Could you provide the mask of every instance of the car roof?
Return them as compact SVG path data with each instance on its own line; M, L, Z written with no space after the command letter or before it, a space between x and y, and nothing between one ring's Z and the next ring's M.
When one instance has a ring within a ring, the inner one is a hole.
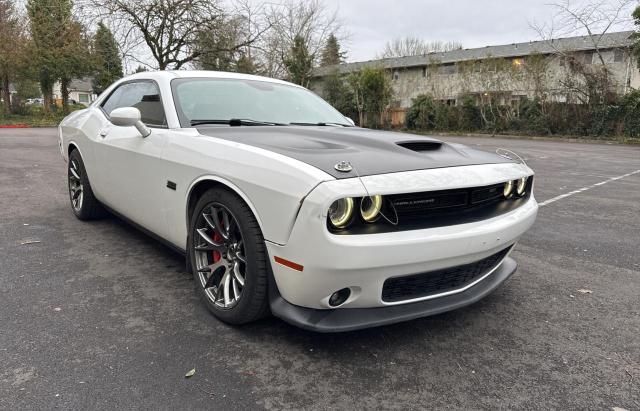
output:
M168 70L164 71L146 71L129 75L121 80L148 79L156 80L163 79L186 78L210 78L229 79L250 80L275 83L293 86L302 88L301 86L281 80L262 76L261 76L230 72L200 70Z

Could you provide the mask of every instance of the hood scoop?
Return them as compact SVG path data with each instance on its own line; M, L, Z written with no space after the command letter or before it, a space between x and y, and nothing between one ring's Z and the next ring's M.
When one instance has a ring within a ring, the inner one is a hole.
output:
M425 140L421 141L417 140L410 141L398 142L396 144L404 148L417 152L435 151L441 148L443 143L439 141L435 140Z

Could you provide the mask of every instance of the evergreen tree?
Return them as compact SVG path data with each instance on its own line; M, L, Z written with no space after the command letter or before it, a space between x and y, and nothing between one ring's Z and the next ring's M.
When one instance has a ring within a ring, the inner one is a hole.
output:
M338 40L333 33L328 37L325 47L322 52L320 65L323 67L327 66L331 66L340 64L344 62L346 53L340 51L340 46Z
M634 40L633 51L634 55L635 55L638 66L640 69L640 6L638 6L633 13L633 17L636 28L636 32L631 36Z
M329 75L324 78L323 85L323 98L344 115L350 118L354 119L358 118L358 111L354 101L353 91L347 83L345 78L339 74L338 70L333 70Z
M294 39L294 42L289 55L289 56L284 59L284 64L289 74L289 80L304 87L307 87L310 79L312 69L313 69L314 56L310 54L306 43L303 37L298 34Z
M23 58L22 47L24 42L24 38L17 12L15 8L13 0L0 0L0 96L4 101L4 105L7 112L11 111L11 97L9 87L10 82L15 80L20 70L19 63Z
M72 11L73 5L72 0L27 0L27 10L31 39L29 46L29 55L33 77L39 81L44 100L44 106L45 112L49 112L52 101L52 93L54 82L60 80L63 103L66 111L68 104L68 85L72 78L80 77L89 73L91 68L89 55L88 42L84 32L84 28L75 18Z
M62 100L62 105L65 112L69 112L69 85L72 79L85 77L93 72L94 66L91 56L90 43L90 39L81 23L72 18L65 26L61 34L62 45L59 51L58 62L58 75L57 80L59 80Z
M39 82L44 101L44 111L49 113L52 102L53 86L58 76L57 64L59 60L58 51L61 47L59 34L62 30L62 23L71 19L71 2L67 0L27 0L27 9L31 38L29 49L30 59L34 77Z
M254 74L258 71L256 66L253 60L250 56L245 53L242 53L235 63L235 71L239 73L250 74Z
M96 94L100 94L111 84L123 76L122 62L118 50L118 46L112 33L102 22L99 22L97 30L94 37L94 51L95 75L92 84L93 90Z

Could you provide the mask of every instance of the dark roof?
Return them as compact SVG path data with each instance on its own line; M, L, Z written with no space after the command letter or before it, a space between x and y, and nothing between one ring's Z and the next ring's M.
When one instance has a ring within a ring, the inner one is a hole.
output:
M79 79L72 79L69 84L69 90L81 91L88 92L93 92L92 79L87 77Z
M360 70L365 67L382 67L388 69L403 68L421 66L436 63L442 64L478 60L493 57L512 57L525 56L533 54L552 54L558 51L583 51L596 49L592 40L587 36L580 36L576 37L563 38L493 46L478 48L454 50L449 52L433 53L422 55L382 59L342 64L338 66L332 66L319 68L314 71L314 76L320 77L328 74L338 68L339 72L346 73ZM596 35L599 49L606 49L628 47L632 45L633 41L630 37L634 32L626 31Z

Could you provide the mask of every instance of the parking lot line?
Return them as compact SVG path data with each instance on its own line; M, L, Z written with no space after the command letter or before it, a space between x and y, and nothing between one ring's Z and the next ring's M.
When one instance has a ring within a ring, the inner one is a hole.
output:
M587 186L567 193L559 195L543 202L539 203L539 207L545 206L557 201L571 196L580 193L584 192L596 187L601 186L610 182L622 179L630 176L636 174L640 173L640 169L632 172L623 175L610 178L604 181Z

